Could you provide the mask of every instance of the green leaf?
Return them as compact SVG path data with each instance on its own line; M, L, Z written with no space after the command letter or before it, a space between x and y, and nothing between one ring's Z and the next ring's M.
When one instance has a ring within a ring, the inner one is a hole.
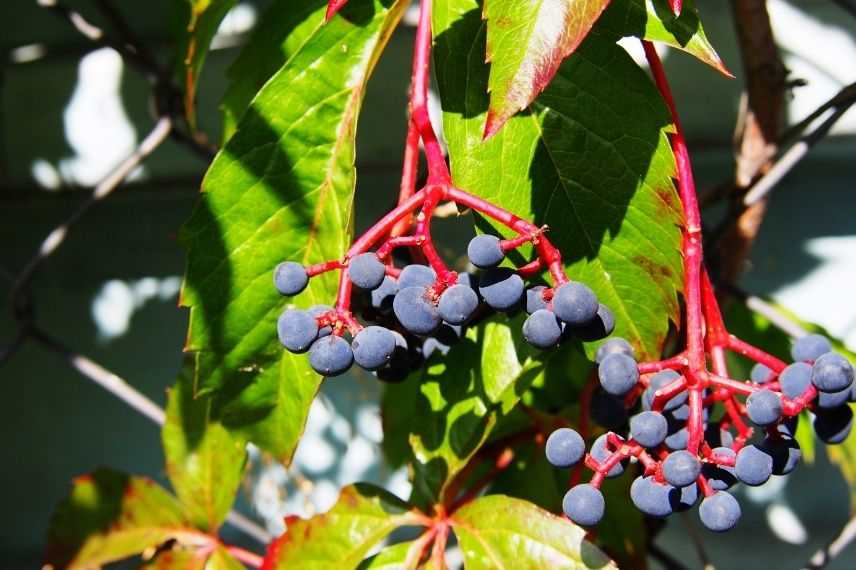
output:
M494 135L510 117L527 107L550 82L564 59L574 51L586 36L610 0L485 0L484 16L487 21L487 59L491 64L489 81L490 103L484 130L485 138Z
M214 417L213 398L207 396L193 397L192 362L189 361L177 383L169 392L165 423L162 430L162 439L166 460L166 469L173 487L186 512L196 527L209 532L216 531L225 518L233 503L240 484L246 460L246 442L229 431Z
M525 218L550 226L550 238L562 250L570 277L588 284L616 314L616 335L629 339L642 358L657 358L670 321L679 318L677 291L683 287L680 248L680 209L672 178L676 169L666 133L672 129L668 113L650 79L619 46L593 32L563 64L550 85L526 112L513 117L498 134L483 144L481 127L488 105L486 90L489 72L483 61L485 35L476 0L439 0L433 13L436 42L435 59L453 175L456 185L500 205ZM595 347L587 345L590 357Z
M505 315L490 320L478 327L469 328L464 338L444 357L431 362L420 375L412 375L404 383L389 387L385 393L384 411L399 410L393 415L384 414L384 431L394 457L407 458L413 462L416 471L414 495L418 505L429 505L439 501L446 486L488 438L498 419L511 411L527 387L544 369L544 362L533 356L536 352L521 337L522 316L510 321ZM557 353L545 353L546 359Z
M667 0L613 0L598 23L597 29L604 33L613 34L618 37L637 37L651 41L664 43L688 53L727 76L732 76L706 36L699 17L698 11L692 0L685 0L679 18L674 15Z
M203 181L201 200L182 232L188 248L188 263L181 304L192 308L186 350L197 353L195 374L197 395L216 390L222 424L285 461L290 459L305 422L308 409L322 379L310 369L306 356L287 354L277 342L276 321L286 304L272 286L272 271L281 260L293 260L309 264L342 257L350 241L355 171L354 139L359 111L368 76L400 16L403 2L357 2L310 36L255 97L234 134L215 159ZM336 274L327 274L313 279L309 289L293 301L303 307L335 300Z
M179 53L180 71L184 86L185 102L185 113L191 125L195 126L195 111L194 104L197 81L208 52L212 40L221 22L227 13L235 4L237 0L184 0L187 4L185 20L186 24L181 37Z
M373 547L382 541L385 536L398 527L417 524L416 518L408 509L408 505L382 489L366 484L356 484L344 488L332 510L308 519L287 519L288 530L269 547L264 566L268 570L298 568L305 570L334 568L340 570L357 568Z
M323 0L276 0L265 11L247 43L227 71L229 84L222 102L224 117L224 141L231 137L236 129L239 120L248 107L253 97L271 76L302 49L304 43L316 33L324 23L326 4Z
M450 521L460 544L467 570L489 569L493 570L512 569L518 570L552 568L579 569L617 568L596 546L584 540L585 531L564 518L559 517L525 501L501 495L490 495L475 500L456 511Z
M421 545L415 541L405 542L386 547L377 554L365 560L358 566L358 570L415 570L419 564L419 557L421 553Z
M47 539L46 562L60 568L92 568L129 557L173 539L186 544L206 545L211 538L193 528L183 514L181 506L173 496L149 479L141 477L133 477L107 469L99 469L91 474L78 477L74 482L70 496L60 504L52 518Z

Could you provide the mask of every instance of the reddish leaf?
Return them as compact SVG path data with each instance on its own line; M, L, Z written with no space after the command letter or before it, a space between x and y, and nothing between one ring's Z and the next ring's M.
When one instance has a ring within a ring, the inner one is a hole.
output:
M611 0L486 0L483 16L487 19L487 61L491 62L489 83L490 103L484 131L484 138L494 135L510 117L527 107L547 86L557 71L561 62L577 48Z

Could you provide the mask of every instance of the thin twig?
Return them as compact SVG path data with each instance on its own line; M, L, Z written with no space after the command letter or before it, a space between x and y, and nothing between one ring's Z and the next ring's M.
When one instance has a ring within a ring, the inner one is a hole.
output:
M816 552L805 566L803 570L817 570L823 568L839 555L856 537L856 516L853 516L845 525L837 536L827 545Z
M85 377L89 379L159 426L163 425L165 421L165 411L153 401L136 389L124 379L83 355L75 352L55 338L38 329L32 329L30 337L42 345L66 359L70 365ZM244 515L232 509L226 517L226 522L262 544L267 544L272 540L272 536L262 527Z
M751 188L744 198L743 204L748 207L762 200L782 179L800 161L804 158L812 147L826 136L834 125L856 102L856 96L853 97L837 105L832 106L832 112L815 128L809 131L787 150L773 165ZM856 84L851 84L841 92L847 91L852 94L856 93Z
M18 313L25 292L35 272L43 260L52 254L64 241L71 227L96 203L111 194L131 172L166 139L172 128L172 119L168 117L161 117L157 122L152 130L139 145L132 154L121 163L96 186L91 196L78 207L64 223L54 228L43 241L39 248L15 280L10 297L14 310Z

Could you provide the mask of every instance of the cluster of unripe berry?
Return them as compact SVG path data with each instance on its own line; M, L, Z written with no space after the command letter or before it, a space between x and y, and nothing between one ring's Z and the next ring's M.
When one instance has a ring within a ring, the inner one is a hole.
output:
M463 334L463 327L493 310L508 313L525 309L529 315L523 326L524 339L539 349L549 349L570 338L591 341L607 337L614 329L614 317L608 308L599 302L592 290L582 283L567 281L554 288L539 285L527 289L521 272L500 265L509 250L524 243L520 240L504 240L486 233L472 239L466 249L470 263L482 270L479 274L444 271L440 275L428 265L410 264L398 270L391 261L390 247L358 254L342 262L343 276L362 293L361 323L355 319L351 310L320 305L307 309L287 309L278 320L279 340L292 353L309 352L310 366L321 375L334 376L345 373L354 363L385 381L401 381L436 350L444 351ZM274 283L281 295L298 295L307 285L312 271L297 263L288 261L278 265L274 273ZM536 233L531 240L542 239Z
M578 432L565 427L552 432L546 443L546 457L556 467L569 468L583 461L595 473L590 482L573 486L564 497L563 508L568 517L585 527L597 524L604 514L605 500L599 488L603 479L621 475L629 461L640 462L645 472L633 481L629 494L634 505L648 516L661 517L692 508L702 496L699 513L702 524L710 530L720 532L732 529L742 515L738 501L726 491L738 481L751 486L763 485L772 475L787 475L796 468L802 453L794 437L801 410L811 410L814 430L820 440L830 445L842 442L851 430L854 415L848 403L856 401L853 366L842 356L831 351L831 345L823 335L808 335L796 341L791 352L795 362L777 373L761 363L755 365L743 391L749 393L744 405L730 400L734 393L714 394L716 388L705 389L700 427L688 425L690 411L684 377L673 369L641 375L630 344L618 338L605 342L597 351L599 390L592 396L591 417L608 429L629 431L627 439L611 431L596 438L586 455L586 443ZM747 418L761 432L752 440L752 429L732 432L727 420L712 421L713 405L726 400L736 404L731 410ZM687 451L692 429L704 430L698 452ZM627 410L637 410L628 419Z

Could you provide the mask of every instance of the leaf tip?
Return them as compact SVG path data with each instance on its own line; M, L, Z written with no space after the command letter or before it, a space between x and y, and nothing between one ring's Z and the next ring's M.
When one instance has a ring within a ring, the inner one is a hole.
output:
M493 109L489 109L485 124L484 130L482 136L482 142L486 141L495 135L500 130L507 120L508 117L501 113L496 113Z

